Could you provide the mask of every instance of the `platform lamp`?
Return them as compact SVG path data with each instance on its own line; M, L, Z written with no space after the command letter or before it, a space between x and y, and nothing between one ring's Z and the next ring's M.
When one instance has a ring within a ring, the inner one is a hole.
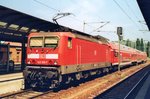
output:
M120 65L121 61L120 52L120 42L123 38L123 31L122 27L117 27L117 29L118 41L119 45L118 48L119 46L118 51L118 56L119 62L118 67L118 71L120 71Z

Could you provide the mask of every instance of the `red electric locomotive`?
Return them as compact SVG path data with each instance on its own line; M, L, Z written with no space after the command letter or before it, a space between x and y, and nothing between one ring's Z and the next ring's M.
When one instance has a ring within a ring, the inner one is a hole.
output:
M99 36L100 37L92 37L94 36L76 34L71 32L49 32L45 33L31 33L28 38L27 55L26 63L27 65L25 71L24 69L25 86L28 87L45 87L54 88L60 85L61 82L68 83L71 81L75 80L79 80L85 78L92 75L99 74L102 72L108 72L110 67L111 68L119 63L118 62L118 49L116 44L110 43L104 38ZM122 58L121 62L124 63L130 63L133 59L131 54L134 50L133 49L129 50L129 49L125 50L125 48L122 48L121 53ZM142 54L140 55L144 55L146 54Z

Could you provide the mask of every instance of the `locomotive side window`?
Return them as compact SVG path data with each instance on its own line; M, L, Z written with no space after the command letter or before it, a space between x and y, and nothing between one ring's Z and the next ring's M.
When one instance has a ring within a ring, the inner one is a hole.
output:
M58 37L45 37L44 47L56 48L58 45Z
M43 37L34 37L30 38L30 47L42 47L43 39Z
M72 48L72 38L69 37L68 40L68 48Z

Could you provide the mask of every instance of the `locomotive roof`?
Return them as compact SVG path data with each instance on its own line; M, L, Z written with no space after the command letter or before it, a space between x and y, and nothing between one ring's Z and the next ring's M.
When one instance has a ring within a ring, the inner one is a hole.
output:
M89 36L84 36L79 34L75 34L76 37L82 39L95 42L100 42L104 44L108 44L108 42L109 44L108 39L105 38L99 35L97 36L91 36L93 35Z
M38 34L39 35L61 35L59 34L66 36L74 37L75 39L75 37L78 38L90 41L96 42L100 42L106 44L110 43L107 41L109 40L99 35L98 36L86 35L82 35L75 32L37 32L35 33L30 33L30 35L34 35L34 36Z

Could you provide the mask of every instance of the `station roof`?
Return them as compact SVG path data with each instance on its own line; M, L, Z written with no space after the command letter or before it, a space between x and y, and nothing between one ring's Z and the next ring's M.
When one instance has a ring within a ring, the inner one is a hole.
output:
M20 42L22 42L23 39L26 39L25 43L26 41L27 43L27 36L32 32L46 32L50 31L51 32L59 31L64 32L71 32L82 35L96 38L98 37L92 36L90 35L73 29L63 26L56 24L52 22L35 17L31 15L26 14L22 12L17 11L10 8L5 7L1 5L0 6L0 40L3 41Z
M20 37L18 36L23 36L23 35L27 37L27 35L31 32L49 31L56 30L61 27L62 29L62 26L58 26L58 25L48 21L37 18L33 16L29 15L26 14L9 8L2 6L0 6L0 36L1 34L0 39L6 41L4 40L8 41L8 40L10 41L19 42L22 40L18 38ZM14 37L18 37L17 39Z
M17 42L21 42L22 40L22 38L23 34L26 38L30 32L36 32L45 31L43 32L52 31L72 31L74 30L63 26L58 25L54 23L41 19L35 17L18 11L5 7L0 5L0 40L9 41ZM79 30L78 32L80 33Z
M147 25L148 25L149 31L150 29L150 0L137 0L137 1L142 13Z

